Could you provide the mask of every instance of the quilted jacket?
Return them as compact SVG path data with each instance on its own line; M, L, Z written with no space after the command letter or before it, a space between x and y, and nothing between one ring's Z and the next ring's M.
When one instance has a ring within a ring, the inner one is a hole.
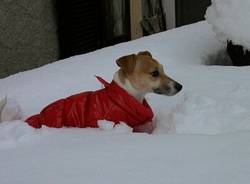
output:
M140 126L152 121L154 115L150 107L145 99L142 104L113 81L109 83L99 77L96 78L104 85L104 88L96 91L92 91L84 92L62 99L56 101L52 103L43 109L39 114L29 117L26 121L29 125L35 128L40 128L44 125L50 127L58 128L65 127L77 127L81 128L90 127L98 127L97 120L104 120L111 121L117 124L120 122L124 122L129 126L133 128Z

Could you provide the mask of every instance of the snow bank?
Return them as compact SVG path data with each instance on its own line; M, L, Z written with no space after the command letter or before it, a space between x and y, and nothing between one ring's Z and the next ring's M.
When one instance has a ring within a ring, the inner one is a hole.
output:
M162 135L152 136L145 134L113 134L109 132L105 132L85 129L61 129L58 131L49 129L49 133L34 144L26 144L13 148L0 150L0 180L1 184L43 184L47 183L56 184L100 184L104 183L135 184L185 184L248 184L250 180L250 161L249 157L250 149L249 144L250 138L249 133L238 133L227 135L202 136L198 135Z
M218 101L211 97L194 94L187 93L183 95L174 108L167 112L159 109L157 116L158 122L158 126L154 133L166 133L189 134L210 134L208 135L226 133L242 131L250 131L250 109L245 107L240 104L235 104L234 102L230 102Z
M7 121L0 124L0 149L17 147L25 143L32 144L39 140L40 135L39 134L39 130L36 130L28 125L24 122L19 120L9 122Z
M218 39L223 42L227 42L228 40L232 40L234 44L241 45L245 48L249 50L250 50L250 36L249 32L250 26L250 1L248 0L212 0L212 5L207 9L206 16L205 16L208 23L212 25Z
M183 88L182 92L172 97L161 96L154 94L148 95L147 99L156 115L155 123L157 127L153 135L138 133L131 133L131 129L123 124L114 127L113 123L105 121L99 121L100 129L87 129L71 128L53 129L44 127L40 130L35 130L22 121L7 122L0 124L0 184L30 183L43 184L47 183L74 184L84 183L97 184L103 183L158 184L162 183L181 184L185 183L200 184L247 184L250 180L250 132L250 74L250 67L213 66L204 63L213 63L219 50L226 48L214 38L211 28L205 21L118 45L53 63L37 69L17 74L0 80L0 93L9 95L8 97L16 99L23 112L22 119L39 111L46 105L53 101L82 91L99 89L101 85L95 80L94 75L99 75L108 81L112 80L112 75L118 68L115 63L115 59L123 55L134 53L143 50L149 50L164 66L168 75L182 84Z

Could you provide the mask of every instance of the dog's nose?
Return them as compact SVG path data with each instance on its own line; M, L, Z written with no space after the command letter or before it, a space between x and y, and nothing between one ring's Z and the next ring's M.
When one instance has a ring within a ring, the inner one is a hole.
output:
M176 82L175 85L175 89L179 91L182 89L182 85Z

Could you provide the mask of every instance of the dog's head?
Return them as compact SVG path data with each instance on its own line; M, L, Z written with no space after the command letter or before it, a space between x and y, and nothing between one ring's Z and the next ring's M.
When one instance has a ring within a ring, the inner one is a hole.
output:
M166 95L170 96L174 95L179 92L182 88L182 85L172 79L165 74L163 67L159 62L152 57L151 53L147 51L142 51L144 52L138 52L140 53L121 57L116 62L120 69L126 79L128 79L134 88L144 93L154 92L154 93Z

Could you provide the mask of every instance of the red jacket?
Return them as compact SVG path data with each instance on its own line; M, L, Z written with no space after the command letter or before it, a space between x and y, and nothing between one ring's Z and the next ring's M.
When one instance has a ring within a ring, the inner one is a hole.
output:
M106 120L114 122L116 124L120 122L124 122L128 125L133 128L140 126L152 121L153 113L145 99L142 104L120 87L113 81L110 84L99 77L97 77L100 82L105 86L105 88L95 91L84 92L79 94L74 95L67 98L58 100L44 108L39 114L29 117L26 121L29 125L35 128L39 128L43 125L50 127L58 128L65 127L77 127L81 128L90 127L98 127L97 122L99 120Z

